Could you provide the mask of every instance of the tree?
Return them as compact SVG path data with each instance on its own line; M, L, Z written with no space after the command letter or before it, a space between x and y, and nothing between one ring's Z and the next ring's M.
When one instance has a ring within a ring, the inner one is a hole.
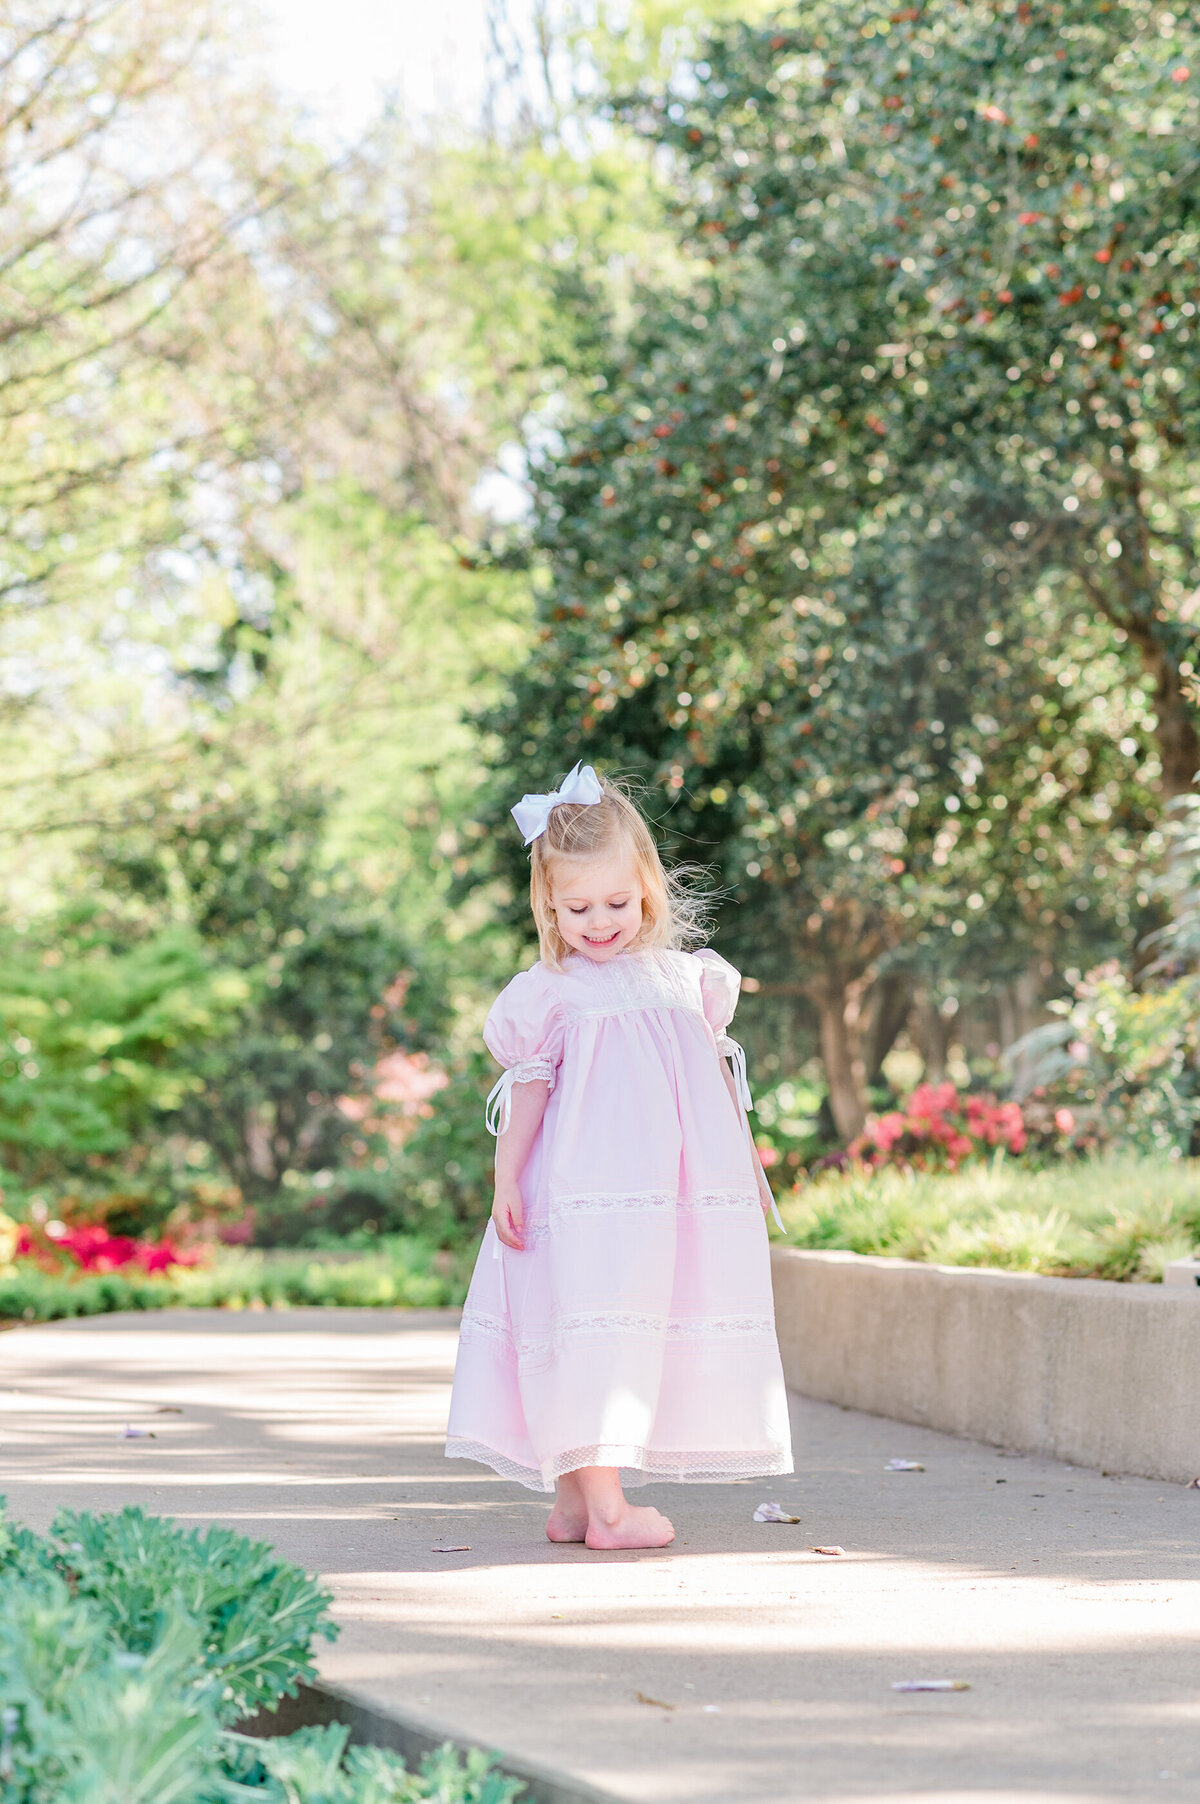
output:
M875 248L881 227L877 155L826 83L830 60L813 46L845 40L847 10L825 7L803 31L735 31L707 47L692 84L627 110L675 150L679 229L685 244L711 246L706 277L641 297L632 326L614 332L588 409L539 463L538 547L555 569L538 655L523 674L505 722L513 788L552 747L563 765L582 753L633 766L661 786L656 807L677 850L705 848L745 897L727 930L754 948L756 976L814 1007L837 1126L848 1137L861 1123L869 1067L877 1068L896 973L976 962L978 984L1126 939L1140 907L1135 845L1146 825L1148 764L1132 783L1129 757L1151 716L1142 690L1148 665L1123 667L1122 636L1060 582L1059 539L1031 528L1045 459L1028 468L1000 432L1014 427L987 382L997 352L991 344L958 358L959 322L941 322L949 352L900 333L893 270ZM939 38L960 105L965 83L958 39ZM991 463L961 440L973 407ZM968 31L970 8L933 8ZM1093 884L1092 859L1122 881Z
M251 333L253 283L247 284L264 221L297 181L297 162L260 130L264 96L253 81L232 78L228 9L161 0L132 7L103 0L71 0L57 11L11 8L0 31L0 262L5 284L5 322L0 338L0 496L5 542L0 608L5 614L87 594L99 577L108 595L147 550L174 543L186 523L188 491L201 471L209 485L256 440L272 385L264 364L230 409L231 387L218 392L216 371ZM215 359L214 318L227 329L226 354Z
M207 1144L250 1202L276 1203L302 1173L360 1166L370 1150L355 1119L340 1107L340 1098L368 1087L374 1062L390 1051L428 1049L443 1022L442 989L426 980L427 962L410 947L392 912L379 906L352 872L329 858L326 843L328 801L315 788L234 792L226 782L207 795L167 788L152 818L96 852L101 893L113 899L112 933L123 942L167 913L183 920L216 964L241 978L245 998L236 1035L198 1035L181 1059L192 1080L180 1088L176 1118L185 1130Z
M1020 550L1024 584L1046 577L1063 592L1062 623L1085 605L1149 677L1163 798L1189 790L1200 762L1196 723L1197 437L1194 276L1200 256L1200 176L1192 152L1199 115L1200 35L1193 20L1151 0L1002 6L955 0L866 14L834 1L806 8L802 20L715 38L693 95L660 94L639 115L687 168L687 227L710 242L713 259L768 271L780 310L760 353L769 407L803 418L819 391L836 432L809 441L827 494L904 492L914 465L938 472L945 508L983 533L979 499L1008 491L985 531L992 555Z

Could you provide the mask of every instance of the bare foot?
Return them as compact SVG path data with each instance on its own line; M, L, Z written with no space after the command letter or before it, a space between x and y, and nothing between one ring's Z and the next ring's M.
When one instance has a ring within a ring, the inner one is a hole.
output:
M563 1476L557 1483L555 1504L546 1525L546 1533L549 1540L558 1543L584 1543L588 1524L587 1508L577 1477L572 1473Z
M615 1550L665 1547L673 1541L675 1532L670 1521L654 1508L646 1506L631 1506L622 1499L623 1509L603 1517L595 1513L589 1520L585 1538L587 1547L596 1550Z
M586 1511L580 1504L579 1511L565 1509L557 1501L546 1524L546 1537L553 1542L562 1543L572 1542L580 1543L585 1541L588 1523Z

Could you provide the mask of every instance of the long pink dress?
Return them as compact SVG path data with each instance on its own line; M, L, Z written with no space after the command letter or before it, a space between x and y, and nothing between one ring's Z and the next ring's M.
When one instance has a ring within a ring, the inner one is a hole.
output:
M774 1325L767 1238L747 1129L720 1070L722 1052L733 1058L746 1102L741 1050L724 1037L740 988L739 974L715 953L643 949L600 964L574 954L559 973L540 964L512 979L489 1013L484 1039L505 1070L492 1098L500 1117L512 1083L544 1078L554 1086L520 1183L525 1209L523 1252L505 1248L489 1222L464 1310L446 1446L447 1456L475 1459L537 1491L552 1491L559 1475L585 1465L619 1466L625 1482L726 1480L792 1471L788 1412Z

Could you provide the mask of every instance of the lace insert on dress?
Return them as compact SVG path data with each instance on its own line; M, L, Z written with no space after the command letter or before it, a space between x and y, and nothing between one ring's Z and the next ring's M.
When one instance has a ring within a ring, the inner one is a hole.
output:
M571 1337L605 1335L661 1339L677 1345L711 1339L766 1338L774 1346L774 1321L771 1315L748 1314L692 1320L626 1312L577 1313L554 1317L534 1334L515 1335L507 1319L475 1311L464 1311L460 1327L460 1341L483 1340L497 1345L523 1369L537 1369L558 1357Z
M564 1013L568 1019L579 1019L652 1008L680 1008L703 1014L698 965L688 957L663 949L647 949L594 967L589 973L589 990L593 999L581 1007L574 1006L569 991L564 997Z
M580 1213L606 1213L620 1211L674 1212L685 1213L698 1210L737 1210L760 1207L757 1191L744 1186L706 1190L682 1197L673 1192L590 1191L574 1195L552 1195L549 1200L550 1216Z

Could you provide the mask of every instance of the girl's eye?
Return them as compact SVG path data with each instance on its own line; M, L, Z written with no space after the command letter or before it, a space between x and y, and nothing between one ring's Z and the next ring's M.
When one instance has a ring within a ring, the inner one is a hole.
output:
M587 911L586 907L571 907L569 911L570 912L575 915L580 915L586 913Z
M624 908L628 904L624 901L612 904L610 904L614 912Z

